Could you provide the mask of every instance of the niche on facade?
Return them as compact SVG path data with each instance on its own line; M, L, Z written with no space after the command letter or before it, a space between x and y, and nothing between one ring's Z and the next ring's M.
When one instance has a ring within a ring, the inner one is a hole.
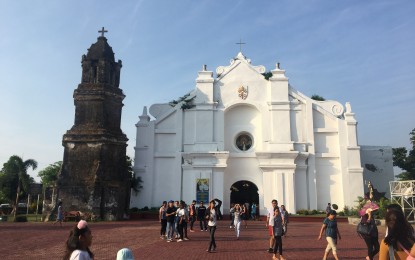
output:
M235 140L235 144L238 149L242 151L247 151L251 148L253 144L253 140L252 135L246 132L243 132L238 134Z

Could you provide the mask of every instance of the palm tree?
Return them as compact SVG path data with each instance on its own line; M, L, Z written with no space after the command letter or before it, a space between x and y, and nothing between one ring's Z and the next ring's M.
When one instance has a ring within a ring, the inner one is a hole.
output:
M25 161L20 157L16 155L14 155L9 158L8 162L5 163L3 167L3 171L7 171L18 176L18 181L16 197L16 201L14 207L14 222L16 219L16 214L19 200L19 196L22 190L26 191L30 190L29 189L31 178L27 173L28 168L32 168L34 171L37 167L37 163L34 159L29 159Z

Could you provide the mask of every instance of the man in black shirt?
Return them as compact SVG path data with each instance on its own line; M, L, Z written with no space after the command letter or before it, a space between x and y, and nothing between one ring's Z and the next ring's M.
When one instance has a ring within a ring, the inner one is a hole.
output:
M205 216L206 211L206 207L204 206L203 201L200 201L200 205L197 209L197 216L199 220L200 224L200 227L201 231L207 231L207 222Z
M168 204L168 207L166 211L167 225L167 242L171 242L172 241L172 237L174 233L175 218L177 209L178 208L174 207L173 202L171 199Z

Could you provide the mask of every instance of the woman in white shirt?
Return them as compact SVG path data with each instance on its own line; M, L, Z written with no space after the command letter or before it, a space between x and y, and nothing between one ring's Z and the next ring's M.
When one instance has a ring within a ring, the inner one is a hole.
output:
M234 224L237 240L239 240L240 230L241 221L242 221L241 217L242 213L242 209L240 205L238 204L237 204L229 211L234 214Z
M70 234L66 243L66 252L63 260L92 260L94 256L92 252L90 251L89 247L91 246L93 237L91 232L85 220L81 220L70 232Z
M205 217L208 221L209 230L210 234L210 241L208 249L206 251L210 253L216 251L216 245L214 236L216 229L217 213L215 207L215 200L211 200L208 208L206 211Z

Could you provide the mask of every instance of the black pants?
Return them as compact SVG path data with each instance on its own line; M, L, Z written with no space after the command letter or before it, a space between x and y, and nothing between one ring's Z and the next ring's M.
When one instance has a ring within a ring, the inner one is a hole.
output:
M371 260L373 260L374 256L379 252L380 247L378 239L378 237L366 237L368 238L364 238L366 244L368 249L368 255L370 259Z
M167 219L162 219L161 222L161 227L160 234L161 236L166 235Z
M193 226L195 221L196 221L196 216L190 216L190 230L193 230Z
M208 249L210 251L216 249L216 245L214 235L216 230L216 226L209 226L210 238L210 243Z
M279 254L282 255L282 237L280 236L274 236L275 241L274 246L273 253L276 254L278 250L279 252Z
M200 225L200 229L203 230L207 230L207 223L206 219L202 218L199 219Z
M187 223L186 221L182 221L182 222L178 224L178 230L180 238L181 239L183 239L185 236L187 239Z

